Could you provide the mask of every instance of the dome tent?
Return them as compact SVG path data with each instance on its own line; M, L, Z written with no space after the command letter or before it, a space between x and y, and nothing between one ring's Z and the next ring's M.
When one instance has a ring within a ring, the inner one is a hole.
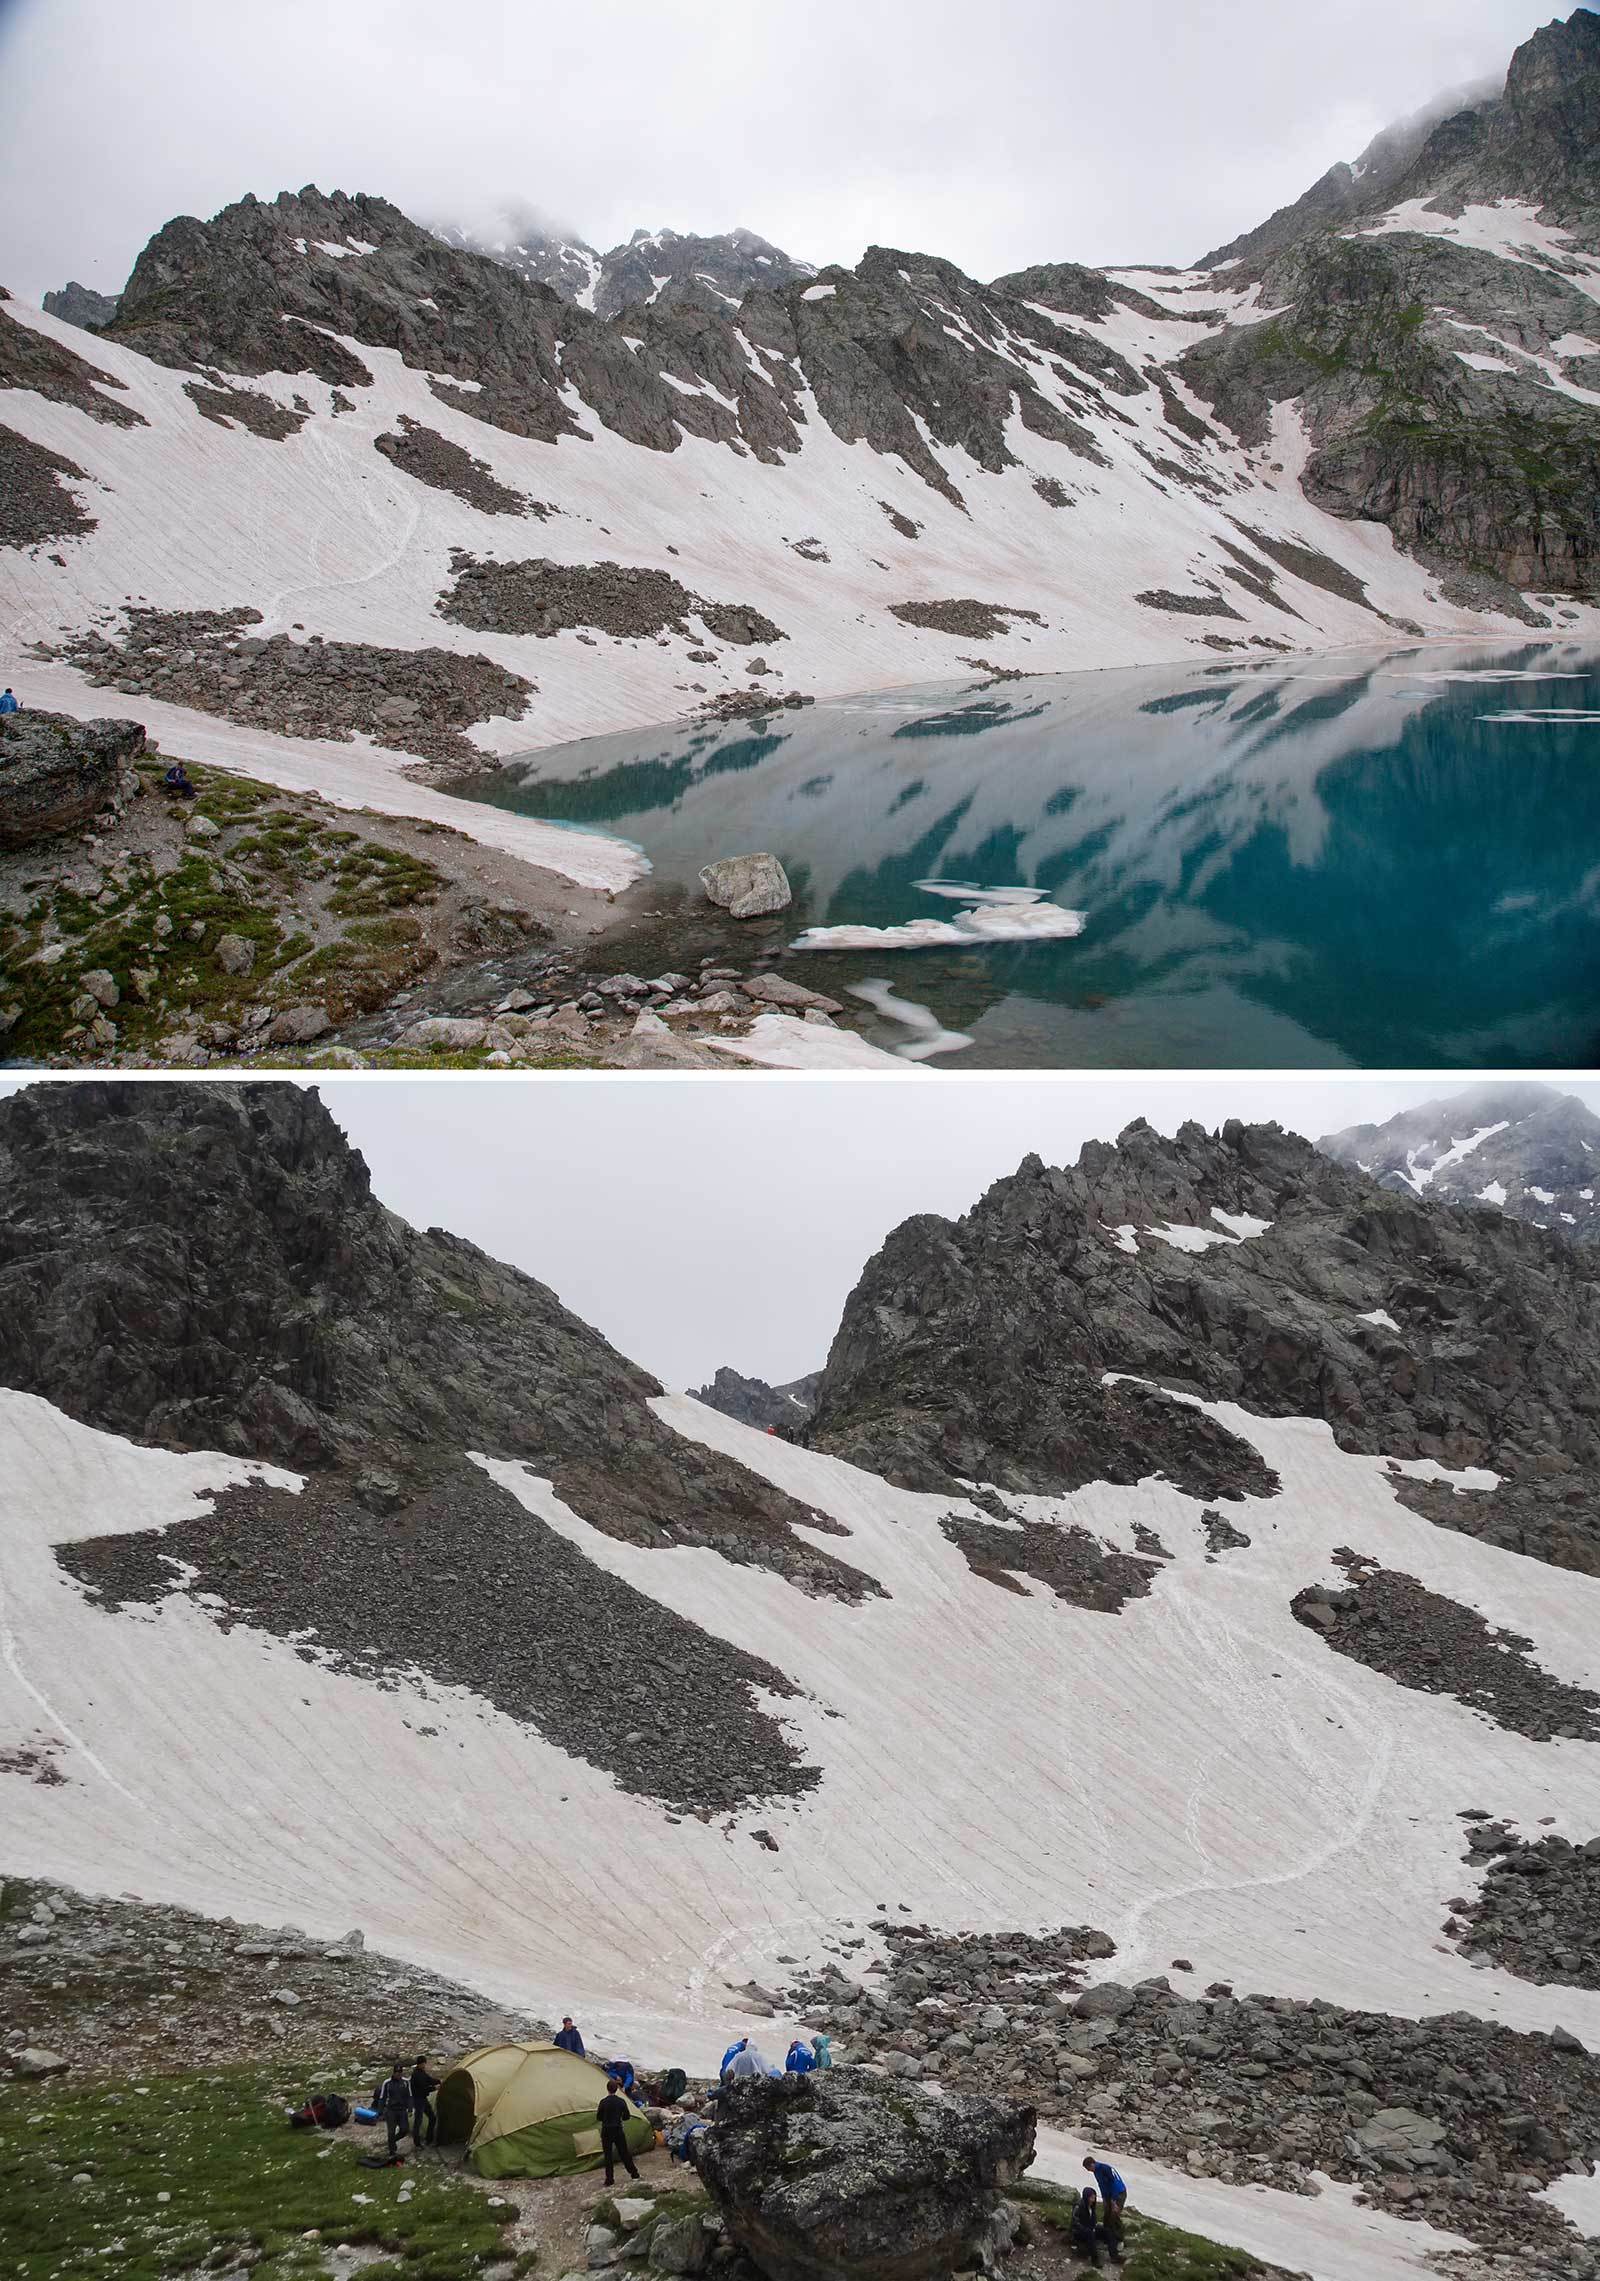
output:
M547 2043L515 2042L482 2048L465 2054L444 2077L437 2098L439 2143L467 2147L470 2165L484 2177L539 2177L578 2172L600 2163L601 2155L596 2108L607 2087L606 2070L594 2061ZM629 2149L636 2154L654 2144L653 2128L631 2100L626 2133Z

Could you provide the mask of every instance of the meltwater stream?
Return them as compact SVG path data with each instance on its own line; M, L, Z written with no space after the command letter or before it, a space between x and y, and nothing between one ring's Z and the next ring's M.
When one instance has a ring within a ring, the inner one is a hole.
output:
M1592 1066L1600 1056L1600 651L1591 644L1521 641L1077 675L859 696L748 724L689 723L587 741L515 760L468 793L533 815L610 829L644 848L661 889L692 892L700 865L721 855L768 848L783 860L795 889L787 970L840 997L865 984L880 1043L914 1053L916 1036L879 987L925 1011L920 1047L941 1067Z

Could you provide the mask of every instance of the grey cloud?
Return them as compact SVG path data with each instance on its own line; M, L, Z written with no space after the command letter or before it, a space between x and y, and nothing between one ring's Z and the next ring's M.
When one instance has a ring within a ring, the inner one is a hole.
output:
M1501 73L1513 47L1550 12L1544 0L1329 0L1312 10L1273 0L1133 0L1113 9L1061 0L772 0L591 0L580 10L520 1L280 0L268 11L152 0L0 0L0 80L7 106L0 170L7 284L31 298L72 274L103 290L118 287L144 240L169 217L304 183L376 192L433 221L513 203L562 214L602 247L645 225L711 231L744 223L811 261L854 260L872 240L942 252L979 276L1043 259L1184 261L1256 222L1378 131L1448 88Z

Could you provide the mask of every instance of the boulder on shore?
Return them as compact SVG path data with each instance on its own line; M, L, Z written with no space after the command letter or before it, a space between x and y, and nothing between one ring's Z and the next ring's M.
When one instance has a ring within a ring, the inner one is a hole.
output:
M787 909L792 901L791 887L781 863L773 854L763 852L725 858L702 868L698 878L709 901L738 919L767 915Z
M1037 2113L1024 2102L973 2096L932 2097L863 2068L837 2068L806 2075L736 2080L723 2088L716 2127L698 2143L698 2167L730 2236L772 2281L923 2281L923 2277L989 2264L1010 2242L1019 2220L1003 2194L1033 2159Z

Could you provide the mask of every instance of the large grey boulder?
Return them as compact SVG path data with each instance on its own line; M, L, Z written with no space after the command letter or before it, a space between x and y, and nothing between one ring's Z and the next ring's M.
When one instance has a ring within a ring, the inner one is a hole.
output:
M742 2079L723 2090L716 2127L699 2144L699 2168L731 2237L773 2281L909 2281L989 2262L997 2242L1008 2239L1016 2221L1004 2202L1005 2190L1033 2160L1037 2111L1023 2102L971 2096L933 2097L864 2070L835 2068L811 2075Z
M83 723L62 714L26 711L0 718L0 851L10 851L82 826L119 798L122 776L145 746L145 729L133 720L100 719Z
M698 877L708 900L738 919L768 915L788 908L793 896L784 868L774 855L764 852L721 859L703 868Z

